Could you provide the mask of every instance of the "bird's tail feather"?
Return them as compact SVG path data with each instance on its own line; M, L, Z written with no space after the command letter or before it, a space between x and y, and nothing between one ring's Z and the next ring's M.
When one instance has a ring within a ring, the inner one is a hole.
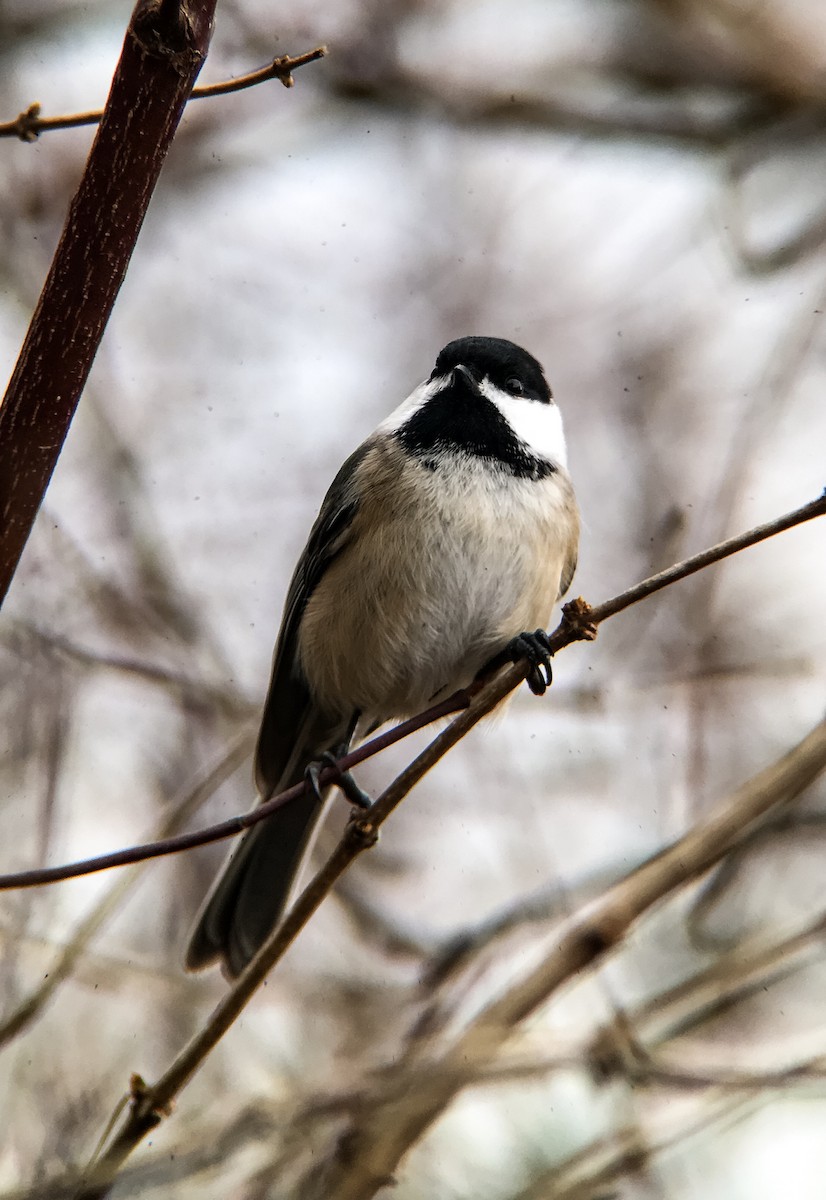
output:
M245 967L278 923L286 910L298 872L307 852L324 807L314 795L308 794L292 802L249 830L231 855L204 903L191 936L185 958L186 969L197 971L221 959L227 974L235 978ZM328 736L320 746L317 738L301 737L272 795L285 790L303 779L306 766L338 740Z

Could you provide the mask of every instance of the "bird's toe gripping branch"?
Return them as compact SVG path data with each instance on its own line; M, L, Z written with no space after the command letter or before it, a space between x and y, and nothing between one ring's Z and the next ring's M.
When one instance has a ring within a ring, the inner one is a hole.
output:
M320 777L325 768L332 768L335 773L335 777L332 781L355 807L364 810L369 810L373 804L369 795L362 789L349 771L343 771L339 768L336 756L332 752L326 751L320 755L318 759L309 764L305 772L305 777L308 782L312 793L320 803L323 799L322 791L324 786L320 783Z
M551 645L548 634L542 629L538 629L532 633L524 631L512 640L508 648L509 657L515 662L526 659L530 662L530 668L526 680L532 692L536 695L543 695L552 682Z

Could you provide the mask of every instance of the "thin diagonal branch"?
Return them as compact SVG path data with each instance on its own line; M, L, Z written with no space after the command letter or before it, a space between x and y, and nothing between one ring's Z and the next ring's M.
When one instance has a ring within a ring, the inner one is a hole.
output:
M161 839L78 862L51 867L0 875L0 891L31 887L62 881L99 871L132 864L168 854L180 852L237 835L305 794L311 785L303 781L245 813L215 824L203 830ZM336 767L330 766L320 771L318 779L321 786L335 782L341 770L348 770L430 723L453 713L470 702L469 694L457 693L418 716L401 723L338 759Z
M287 915L216 1007L205 1027L195 1035L154 1086L135 1085L125 1123L88 1174L85 1186L78 1191L76 1200L98 1200L107 1194L119 1169L131 1152L170 1110L173 1101L244 1008L273 966L284 954L325 898L338 878L360 852L376 843L379 827L429 768L501 699L502 679L517 676L511 687L527 674L528 664L524 662L505 669L483 686L470 705L399 775L361 819L351 822L335 851L299 897Z
M565 605L561 623L549 638L554 653L576 640L592 638L598 624L662 589L714 563L781 532L826 513L826 495L826 491L820 498L802 507L716 545L637 584L615 597L593 608L580 599ZM42 885L189 849L237 835L307 792L309 784L303 782L265 801L253 810L202 830L118 851L79 862L0 876L0 891ZM337 767L326 767L318 777L321 784L334 782L339 769L348 770L427 725L463 709L470 710L470 727L490 710L479 711L478 702L482 684L459 692L371 740L339 759ZM524 660L502 671L495 677L496 689L489 708L494 707L525 678L529 666ZM438 737L429 749L435 754L430 765L445 753ZM465 728L460 723L458 737L464 736ZM383 821L392 809L380 816Z
M781 517L757 526L742 534L726 540L649 578L616 597L592 609L588 615L590 622L597 624L669 585L701 570L708 566L788 529L812 519L826 514L826 488L818 499Z

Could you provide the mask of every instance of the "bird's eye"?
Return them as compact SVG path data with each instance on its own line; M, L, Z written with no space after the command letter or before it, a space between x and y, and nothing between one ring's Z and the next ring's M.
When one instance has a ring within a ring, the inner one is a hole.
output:
M506 380L505 387L507 391L514 395L525 395L525 388L521 380L517 377L511 377Z

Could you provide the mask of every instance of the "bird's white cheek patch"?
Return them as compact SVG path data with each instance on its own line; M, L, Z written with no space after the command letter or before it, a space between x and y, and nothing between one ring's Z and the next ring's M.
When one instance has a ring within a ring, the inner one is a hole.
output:
M537 456L553 462L563 467L567 466L566 446L560 410L554 403L544 403L526 398L510 396L484 379L480 390L496 405L515 433Z
M377 432L382 433L392 433L398 430L438 392L447 386L448 378L444 376L432 380L428 380L417 386L414 390L378 427Z

